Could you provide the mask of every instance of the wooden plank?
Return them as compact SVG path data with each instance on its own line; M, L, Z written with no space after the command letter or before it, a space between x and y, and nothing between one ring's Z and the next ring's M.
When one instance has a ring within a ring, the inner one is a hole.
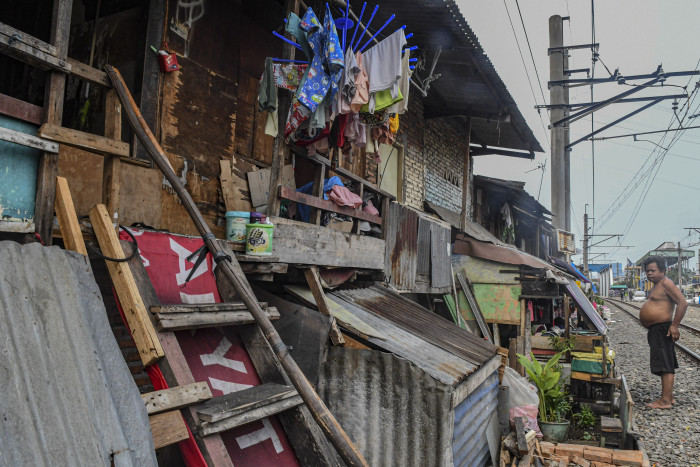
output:
M600 424L601 426L601 431L607 432L618 433L622 433L622 424L620 419L618 418L609 417L605 416L601 416Z
M301 193L287 187L279 186L279 198L286 199L317 208L342 214L355 218L361 219L370 222L381 225L382 223L382 218L377 216L372 215L365 212L360 209L355 209L345 206L340 206L332 201Z
M23 32L16 35L3 29L12 29L1 23L0 24L0 52L28 64L41 69L59 71L63 73L69 73L71 70L71 66L65 59L57 56L58 53L53 46L42 42L35 38ZM54 55L46 52L45 47L52 47L56 53ZM42 48L32 45L32 42L43 44Z
M222 420L218 422L202 422L199 429L201 436L206 436L223 432L245 424L271 416L303 404L303 401L299 395L272 403Z
M37 173L37 182L34 219L36 226L36 231L46 246L50 246L53 240L52 236L54 213L55 184L58 171L58 155L54 153L42 152L40 158ZM63 113L66 75L62 72L54 71L49 74L45 84L43 108L44 112L43 122L61 126ZM66 57L68 49L70 32L72 5L72 0L54 0L53 5L50 38L50 44L56 48L56 54L61 57Z
M0 140L6 141L25 146L56 154L59 152L59 145L56 143L11 129L0 127Z
M264 384L245 389L214 398L195 408L201 419L207 422L216 422L253 409L292 397L298 394L296 390L291 386L274 383L264 383Z
M141 394L145 404L149 415L178 409L203 402L212 398L211 390L206 382L197 382L192 384Z
M222 312L247 310L246 305L242 302L227 302L225 303L197 304L184 304L162 305L155 305L150 307L151 313L193 313L198 312L202 313L207 312ZM266 302L260 302L260 306L264 309L268 305Z
M127 321L144 366L148 366L154 363L165 354L154 328L128 265L123 262L106 261L107 266ZM119 259L126 258L113 227L111 219L106 210L105 206L100 204L94 207L89 213L91 222L103 254L109 257Z
M43 108L1 93L0 94L0 114L6 115L20 120L38 125L41 125L42 119Z
M46 123L39 128L38 136L56 142L99 154L128 157L130 153L128 143L84 132L62 127L58 125Z
M168 385L174 387L195 383L194 378L174 333L170 332L163 332L158 335L161 341L165 354L158 364ZM208 465L226 467L233 467L233 464L227 452L224 444L220 436L213 435L203 439L197 439L197 443ZM137 256L127 263L137 283L139 291L146 305L150 307L160 303L140 257ZM199 425L199 419L193 406L189 406L182 411L190 427L195 427ZM131 242L121 241L122 245Z
M267 263L279 262L279 258L274 256L263 256L251 255L243 253L236 253L235 255L237 261L242 262Z
M120 180L120 173L121 165L119 156L109 155L105 155L103 167L102 200L108 211L118 223L119 218L117 210L119 206ZM122 135L122 123L121 104L114 89L110 89L106 94L105 99L105 137L117 141L121 141Z
M13 42L17 42L25 44L26 46L34 48L43 52L48 55L58 56L58 53L56 47L38 39L22 31L16 29L6 24L0 22L0 35L4 35L9 37L13 37Z
M315 198L325 201L324 199L324 189L326 169L326 165L317 165L315 168L315 172L312 191ZM312 205L310 212L310 223L317 225L320 225L322 210ZM282 192L280 192L280 196L283 197ZM334 202L329 204L335 204ZM297 193L294 189L295 194Z
M523 421L521 417L516 417L514 420L515 429L517 440L518 449L521 454L525 454L529 451L528 444L526 438L526 434Z
M313 266L304 270L304 274L314 299L317 308L323 315L331 317L333 316L329 308L328 302L323 292L318 273L317 267ZM344 339L342 333L338 328L335 318L332 318L329 336L334 345L344 345Z
M151 431L153 436L154 446L156 450L175 443L189 438L189 433L185 422L179 410L167 412L149 416L149 422L151 427Z
M75 251L87 257L87 252L83 237L73 203L67 181L64 177L57 177L55 204L55 209L59 222L64 243L66 250Z
M493 337L490 331L479 306L472 292L472 289L463 270L460 270L457 274L457 278L468 301L472 312L478 324L483 337L485 337L489 342L493 344Z
M220 171L221 169L220 179L222 194L226 208L226 211L235 211L235 188L233 184L231 166L231 161L227 159L220 160Z
M271 220L274 225L273 256L278 258L279 262L294 264L353 267L380 270L384 269L385 240L341 232L329 228L272 216Z
M230 326L248 324L252 324L256 322L252 315L249 311L233 311L231 312L182 313L169 313L156 315L156 326L159 331L171 331L195 329L222 326ZM264 310L265 315L271 320L279 319L279 313L275 307L269 307Z
M69 57L64 60L71 66L70 74L90 83L108 88L112 87L111 82L105 72L78 61Z

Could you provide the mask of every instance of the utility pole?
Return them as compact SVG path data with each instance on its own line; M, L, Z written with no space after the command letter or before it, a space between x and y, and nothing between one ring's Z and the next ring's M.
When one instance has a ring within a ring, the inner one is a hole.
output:
M583 247L583 261L584 275L589 278L588 254L588 215L585 211L584 216Z
M566 194L568 183L566 176L566 160L565 156L566 136L566 130L565 125L551 125L551 198L553 218L552 223L555 228L563 230L570 231L567 221L567 212L569 208L566 204ZM564 55L569 53L563 46L563 21L561 16L555 15L549 18L550 72L550 81L562 82L568 78L564 73ZM553 123L563 119L567 116L565 87L563 83L550 86L550 122Z
M683 282L682 273L682 253L681 244L679 240L678 245L678 269L678 286L682 293L682 280Z

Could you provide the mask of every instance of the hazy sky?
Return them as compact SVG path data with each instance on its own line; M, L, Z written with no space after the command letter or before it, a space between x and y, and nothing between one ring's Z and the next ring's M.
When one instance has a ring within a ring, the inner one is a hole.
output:
M574 146L571 155L572 227L579 249L582 237L584 209L596 217L595 234L626 234L619 244L634 246L630 249L597 248L592 251L591 259L599 252L612 252L609 256L594 258L591 262L633 261L665 241L680 241L684 247L699 242L698 234L689 235L685 227L700 227L700 129L637 137L648 141L634 141L632 137L596 142L593 150L589 141ZM564 44L589 44L592 38L591 0L457 0L460 10L474 31L545 152L537 155L534 161L488 155L475 160L475 173L501 178L525 181L527 191L537 198L542 171L536 168L547 161L539 201L550 208L550 174L549 115L544 109L539 115L533 106L544 103L542 93L549 104L548 18L553 15L570 16L570 21L564 23ZM660 63L666 72L696 70L700 59L700 0L595 0L595 42L599 43L600 60L595 67L595 78L609 77L605 64L612 73L618 67L623 75L652 73ZM666 100L597 135L601 137L665 129L680 126L672 109L672 100ZM638 92L632 97L680 94L692 92L700 76L669 78L663 88L656 87ZM593 123L596 129L647 103L614 104L594 114ZM691 95L689 111L687 98L678 101L678 116L686 127L700 125L700 118L688 118L700 112L700 92ZM602 100L632 88L614 83L594 86L594 101ZM591 68L591 49L571 50L570 69ZM591 132L591 117L571 124L571 142ZM570 89L570 102L589 102L591 98L589 85ZM518 10L519 6L536 65L535 71ZM594 210L592 155L595 151L595 206ZM520 44L520 52L509 20L508 11ZM533 94L524 67L532 80ZM586 78L585 73L572 76ZM604 244L615 245L615 239ZM690 247L697 251L700 245Z

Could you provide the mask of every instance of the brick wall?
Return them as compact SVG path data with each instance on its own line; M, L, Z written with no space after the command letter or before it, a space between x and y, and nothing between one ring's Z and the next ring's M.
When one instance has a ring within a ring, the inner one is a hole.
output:
M428 120L423 119L423 102L416 93L410 97L408 112L400 116L400 126L396 141L404 147L403 204L424 211L424 199L454 211L461 212L462 188L464 155L466 151L465 128L464 118L440 118ZM367 157L366 164L365 178L371 181L377 181L377 165ZM467 200L468 218L471 219L472 207L471 189ZM470 188L473 177L473 165L470 165Z

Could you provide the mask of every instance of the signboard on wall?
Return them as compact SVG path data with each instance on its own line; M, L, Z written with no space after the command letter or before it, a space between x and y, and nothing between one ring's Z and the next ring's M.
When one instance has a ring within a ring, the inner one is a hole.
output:
M575 247L574 234L566 231L557 229L557 247L559 252L567 253L573 255L575 254Z

